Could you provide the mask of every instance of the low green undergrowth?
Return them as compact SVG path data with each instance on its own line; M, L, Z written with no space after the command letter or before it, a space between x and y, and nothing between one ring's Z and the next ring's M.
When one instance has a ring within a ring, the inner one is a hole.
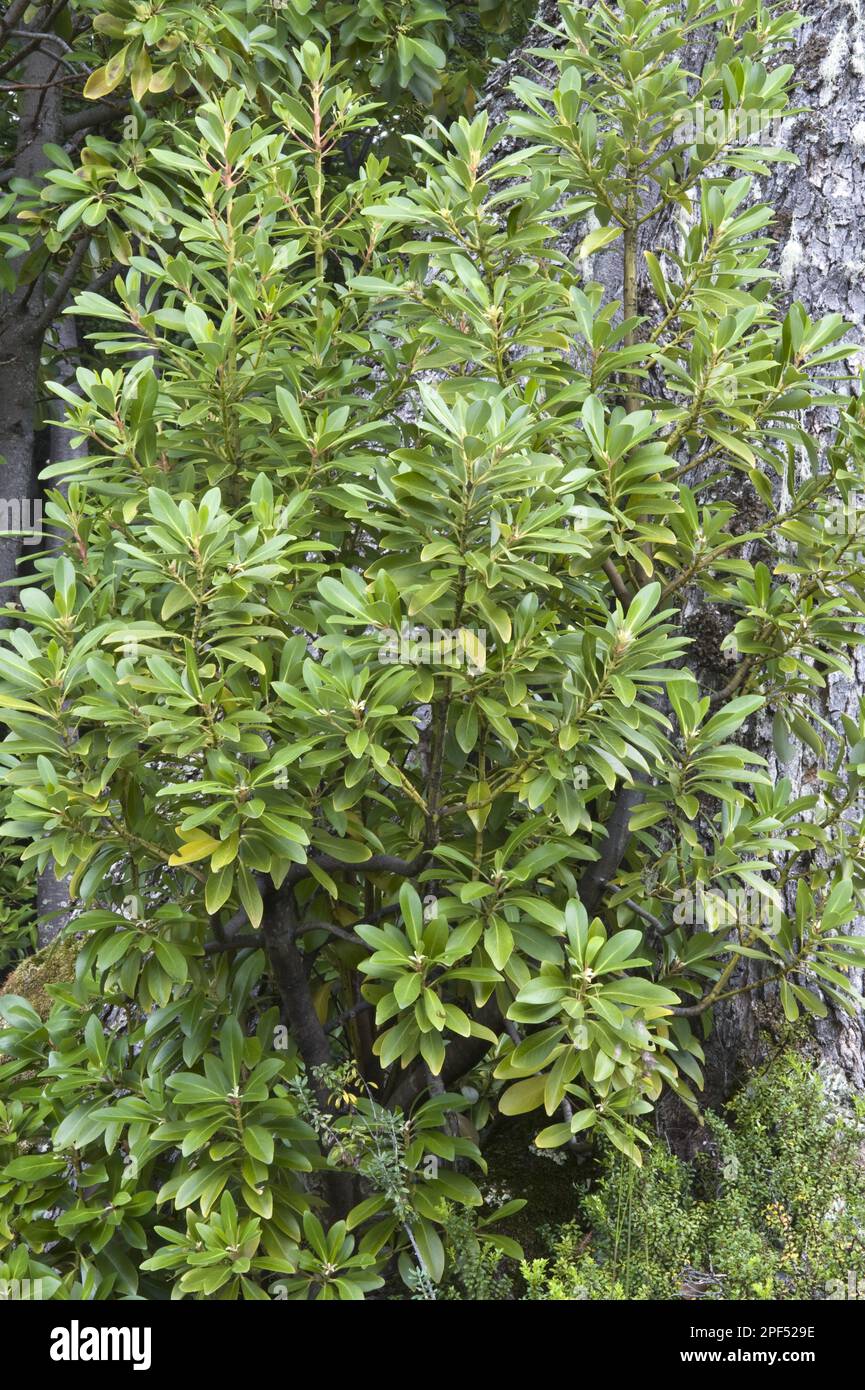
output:
M865 1104L860 1097L843 1096L808 1060L789 1052L752 1080L720 1116L707 1115L704 1149L688 1164L656 1144L639 1173L613 1149L603 1155L600 1177L582 1197L578 1217L550 1234L550 1257L521 1264L527 1299L547 1301L580 1299L663 1300L693 1298L764 1300L843 1298L856 1279L865 1279L865 1176L861 1153Z

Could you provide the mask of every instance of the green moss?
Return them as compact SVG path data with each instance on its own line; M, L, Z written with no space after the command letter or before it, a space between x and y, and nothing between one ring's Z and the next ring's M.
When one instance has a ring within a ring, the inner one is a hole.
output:
M43 1019L47 1018L54 1001L48 991L50 985L70 983L74 975L75 960L79 949L79 943L73 939L57 938L47 946L27 957L8 975L0 988L0 993L20 996L27 1000Z

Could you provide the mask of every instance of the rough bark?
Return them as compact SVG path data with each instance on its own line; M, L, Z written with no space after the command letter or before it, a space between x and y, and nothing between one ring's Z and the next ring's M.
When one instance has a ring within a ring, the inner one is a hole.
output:
M811 109L774 130L767 140L793 150L800 165L779 165L754 195L776 207L776 264L784 297L801 300L813 318L840 311L854 327L853 338L865 339L865 34L865 7L857 0L800 0L798 7L806 22L789 57L797 72L797 102ZM749 1068L764 1058L778 1030L779 1012L772 990L741 995L716 1009L707 1055L706 1103L713 1104L729 1095ZM858 1088L865 1086L865 1018L852 1018L832 1009L827 1019L815 1024L815 1035L823 1063ZM493 73L485 98L493 120L500 121L516 101L507 88L513 76L522 73L544 81L544 64L527 51L537 45L554 46L555 41L540 25L557 23L557 0L542 0L537 25L510 58ZM857 717L865 686L865 651L855 656L855 679L831 676L822 711L834 721L843 712ZM769 741L769 720L760 729L760 750L769 758L773 774L791 779L793 797L809 792L815 778L812 755L800 748L792 766L778 766ZM594 258L586 273L606 287L610 300L624 298L621 241ZM695 649L691 659L704 666L707 644L716 650L729 625L723 617L702 606L694 626L704 650ZM561 249L571 252L586 230L583 224L562 230ZM686 54L688 67L698 72L706 56L698 50ZM603 888L589 872L585 884L591 896L598 897ZM819 439L831 429L831 420L810 422ZM647 229L654 240L664 237L664 228ZM744 965L739 982L745 983L753 967Z
M5 388L0 395L0 455L6 461L0 472L0 492L6 503L17 504L18 515L35 521L42 499L37 452L40 380L45 338L65 301L64 286L82 260L85 241L80 242L54 284L46 264L35 279L0 297L0 360ZM64 133L61 87L57 85L58 57L66 45L48 33L16 70L22 81L17 140L13 172L15 178L36 180L49 163L42 149L46 143L61 143ZM57 879L50 865L38 878L38 942L43 947L61 931L69 905L68 879ZM30 539L12 535L0 537L0 603L15 602L17 582ZM49 407L48 452L52 464L86 453L86 443L72 448L68 431L61 425L66 411L56 399ZM52 334L58 353L56 375L66 383L74 377L77 334L73 320L60 318ZM31 15L27 26L34 35L40 35L45 13L41 10ZM51 535L44 534L34 551L51 544ZM9 518L15 513L8 506L2 509Z
M70 911L69 876L57 878L52 864L39 875L37 886L38 943L43 947L58 935L68 920ZM48 431L50 460L52 465L70 461L87 455L86 440L73 446L69 430L63 424L66 412L64 404L56 396L49 406L50 422ZM52 371L52 377L68 387L74 381L76 360L79 344L75 320L70 317L60 317L53 334L58 352ZM46 523L43 544L45 548L57 549L61 537ZM65 494L68 484L62 478L52 480L50 488Z
M296 943L298 925L296 907L291 890L284 888L268 895L262 924L265 946L282 1002L282 1013L296 1043L319 1108L325 1114L331 1110L324 1070L333 1065L334 1059L327 1033L315 1010L304 957ZM330 1207L336 1217L344 1217L355 1201L355 1182L349 1173L328 1169L322 1178Z
M20 285L10 294L0 295L0 367L5 385L0 397L0 455L5 461L0 470L0 491L4 499L32 505L38 496L34 459L39 372L49 290L46 275L40 274L33 282ZM46 166L43 145L62 140L61 87L52 84L56 76L58 63L49 39L27 56L18 70L22 83L14 173L15 178L34 179ZM5 601L15 598L14 587L22 553L21 537L0 537L0 596ZM42 12L35 16L29 27L36 32Z
M839 311L854 327L853 339L865 341L865 20L861 5L845 0L800 0L799 9L807 19L789 61L795 64L801 104L811 109L786 123L773 137L799 156L799 166L781 165L759 193L776 208L777 262L783 294L791 300L801 300L813 318ZM760 1052L760 1025L772 1025L772 1009L744 995L719 1010L711 1054L710 1084L725 1092L741 1068L736 1062ZM865 1018L852 1018L832 1008L829 1017L814 1026L824 1064L838 1070L857 1088L865 1087ZM865 689L865 654L858 648L854 656L855 679L831 675L822 710L835 723L842 712L856 718ZM792 765L780 767L769 750L767 754L777 775L790 777L794 797L814 790L813 755L800 748ZM832 422L816 419L811 425L818 438L824 437Z

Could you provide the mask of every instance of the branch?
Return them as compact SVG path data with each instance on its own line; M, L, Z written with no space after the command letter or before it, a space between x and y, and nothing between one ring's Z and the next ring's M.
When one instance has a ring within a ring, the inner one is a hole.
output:
M124 115L127 108L118 104L104 101L93 103L77 112L71 113L65 116L62 123L63 137L67 138L84 130L88 130L109 122Z
M607 558L603 563L603 569L609 580L616 596L622 604L626 612L633 600L633 596L630 590L623 580L611 558Z
M31 0L13 0L5 16L0 18L0 43L4 42L27 8Z
M36 32L33 39L0 65L0 77L4 76L7 72L14 69L22 61L40 46L43 41L43 32L50 29L55 20L67 6L69 0L58 0L42 21L43 30Z
M313 1073L316 1068L330 1065L333 1060L327 1036L315 1010L306 975L303 957L295 942L297 924L293 894L283 888L266 903L263 921L263 938L282 999L285 1014L307 1070ZM313 1083L318 1093L321 1089L312 1076Z
M91 292L98 292L114 280L121 268L120 263L116 261L112 261L108 266L87 283L85 287L86 291Z
M278 987L285 1017L307 1072L319 1107L326 1114L329 1109L327 1089L319 1069L332 1066L333 1057L328 1036L315 1008L304 965L304 959L296 944L297 912L293 893L284 886L266 899L263 923L263 935L268 956ZM349 1174L331 1169L323 1176L330 1204L337 1215L345 1215L353 1203L354 1184Z
M373 1009L375 1006L367 1000L357 1004L340 1015L326 1025L325 1032L328 1034L335 1031L349 1021L359 1015Z
M359 917L346 928L317 919L299 924L296 930L298 936L316 930L323 930L355 944L360 940L352 934L358 925L373 924L400 911L400 903L396 902L381 907L375 911ZM249 920L245 909L240 909L218 930L219 940L206 946L207 953L217 953L222 950L231 950L261 944L260 936L243 935L241 930ZM256 880L264 900L275 892L272 883L263 875L257 875Z
M724 704L733 696L757 664L757 656L753 655L741 662L730 679L723 688L710 696L710 709L714 709Z
M490 1050L490 1041L478 1038L457 1036L450 1039L447 1044L444 1062L440 1076L445 1089L450 1089L452 1085L477 1065ZM396 1072L397 1084L383 1098L389 1109L398 1107L406 1111L417 1096L428 1087L425 1063L420 1058L404 1073ZM495 1031L502 1031L503 1021L496 1002L492 998L476 1016L477 1020Z
M77 244L67 265L45 305L29 331L37 338L47 331L65 302L71 286L83 262L90 243L90 237L84 236Z
M206 954L210 955L250 948L259 948L263 947L263 939L259 936L248 934L239 934L225 940L206 943L204 949Z
M294 935L298 937L314 931L323 931L356 945L359 941L350 930L346 930L335 924L314 919L303 922L296 927Z
M664 937L671 934L678 929L677 923L667 926L656 916L631 899L627 899L624 904L638 915L648 922L660 936Z
M412 860L406 860L392 855L382 854L374 855L369 859L360 863L347 863L324 853L308 856L316 865L330 871L348 871L354 874L386 872L408 879L415 878L426 866L429 861L431 851L425 848ZM287 886L292 886L312 875L305 864L292 866L284 881Z
M372 925L386 917L397 914L401 911L399 902L395 902L390 904L383 906L374 911L363 916L351 924L352 928L362 924L367 924Z
M580 898L590 914L595 912L608 885L614 878L624 857L630 838L629 824L631 812L642 802L644 793L636 788L631 789L622 787L619 791L612 814L606 826L607 837L597 861L589 865L580 880L579 889Z
M714 988L697 1004L690 1006L680 1006L670 1009L671 1014L678 1017L688 1017L699 1016L718 1003L753 991L786 978L787 971L781 972L726 991L722 987L732 973L732 969L739 963L739 958L735 956Z

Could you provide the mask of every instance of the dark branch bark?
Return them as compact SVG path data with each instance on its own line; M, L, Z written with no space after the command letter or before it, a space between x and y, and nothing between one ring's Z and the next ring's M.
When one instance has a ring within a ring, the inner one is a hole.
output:
M396 856L385 854L374 855L369 859L360 863L347 863L326 854L316 854L308 856L318 865L329 871L346 871L356 874L378 873L383 872L410 879L416 877L428 864L430 857L429 850L423 850L412 860L405 860ZM293 865L285 880L286 885L292 886L310 876L310 872L306 865Z
M0 296L0 368L5 386L0 396L0 454L6 459L2 482L5 497L32 502L38 497L34 460L37 391L42 339L35 325L45 309L45 272L32 284ZM49 82L55 61L37 49L26 60L26 74L36 89L21 94L14 171L22 179L37 179L46 163L42 148L45 142L58 142L61 96L57 89L40 90L40 85ZM16 587L19 556L23 553L21 536L0 537L0 584ZM7 599L8 587L0 596Z
M266 899L263 926L264 942L281 997L285 1019L308 1074L318 1104L322 1111L328 1112L328 1095L319 1070L333 1064L333 1056L327 1033L315 1010L302 954L295 943L298 929L296 906L291 891L284 887ZM344 1216L353 1203L354 1183L349 1174L329 1169L323 1176L330 1205L338 1216Z
M440 1076L444 1089L449 1089L481 1062L490 1049L489 1041L472 1037L465 1038L457 1036L451 1038L447 1044L445 1059ZM404 1073L394 1072L390 1088L385 1094L385 1102L389 1108L407 1110L418 1096L429 1088L426 1064L421 1060L416 1060ZM502 1031L503 1021L495 1000L491 999L476 1016L476 1020L495 1031Z
M638 789L620 788L613 811L606 825L607 837L603 844L599 860L589 865L581 878L579 891L582 902L590 914L597 910L607 886L615 877L626 852L630 838L629 822L632 811L641 803L644 794Z
M124 105L114 102L96 102L76 112L70 113L64 116L62 124L63 135L66 140L79 132L97 128L114 120L122 119L127 109Z
M4 42L12 30L17 26L18 22L28 7L29 0L12 0L6 15L0 18L0 42Z
M0 65L0 77L12 70L38 50L44 39L44 32L49 29L62 12L67 6L69 0L58 0L45 14L41 11L37 13L29 27L30 31L35 33L35 37Z
M274 895L266 905L263 921L264 941L284 1005L286 1018L307 1068L312 1074L315 1068L331 1065L333 1059L327 1035L315 1011L305 971L303 957L295 942L299 927L291 893L283 889Z
M32 323L30 332L41 339L65 304L71 287L86 256L90 239L85 235L74 248L70 259L50 295L46 300L41 312Z

